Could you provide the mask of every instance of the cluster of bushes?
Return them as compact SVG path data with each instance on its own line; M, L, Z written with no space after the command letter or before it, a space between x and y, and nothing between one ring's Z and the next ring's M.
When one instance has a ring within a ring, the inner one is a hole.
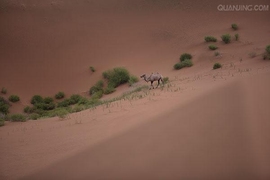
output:
M173 67L174 67L174 69L178 70L183 68L185 67L189 67L193 66L193 63L191 59L192 59L192 55L187 53L185 53L181 55L180 58L180 62L176 63Z
M75 94L70 96L70 97L58 102L54 102L54 98L48 97L43 98L42 96L38 95L34 95L31 100L31 104L34 106L27 106L24 108L24 112L28 114L28 118L31 119L35 120L42 117L53 117L55 116L64 117L66 114L74 112L78 112L85 109L87 106L91 106L96 105L100 103L101 102L96 99L88 99L77 94ZM62 95L61 98L63 98Z
M89 93L93 99L100 99L103 95L104 94L109 94L114 92L116 87L117 87L122 84L127 83L129 83L130 86L135 83L138 82L138 78L136 76L130 75L130 74L127 69L120 67L115 68L110 70L108 70L102 73L103 77L107 82L107 87L104 87L104 83L103 80L98 81L95 85L90 88Z

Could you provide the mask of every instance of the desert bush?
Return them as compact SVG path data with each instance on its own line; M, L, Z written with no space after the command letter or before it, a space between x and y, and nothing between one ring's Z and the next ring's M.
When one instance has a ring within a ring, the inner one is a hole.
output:
M219 63L215 63L213 66L213 69L217 69L222 67L223 66Z
M1 90L2 95L3 94L7 94L7 89L3 87Z
M46 111L51 110L55 109L56 106L55 103L51 102L49 103L44 103L43 106L43 110L48 110Z
M71 105L70 99L64 99L63 101L59 102L58 101L57 107L69 107L67 106Z
M188 60L192 59L192 55L187 53L185 53L180 56L180 60L181 62L187 60L185 59L190 59Z
M174 69L177 70L181 69L185 67L189 67L193 66L193 63L190 59L186 59L186 60L179 63L177 63L174 65Z
M79 102L82 98L83 97L77 94L72 94L74 95L71 95L70 99L69 97L70 101L70 105L73 105L79 103Z
M169 82L169 77L163 77L163 83L165 84Z
M219 48L215 45L209 45L209 49L211 50L215 50Z
M237 30L238 29L238 25L237 24L233 24L231 25L232 29Z
M238 41L239 39L239 34L235 34L235 40Z
M5 120L4 119L0 117L0 127L5 125Z
M85 108L85 106L81 105L75 105L72 110L72 112L79 112L84 110Z
M90 88L89 93L91 95L95 94L96 92L103 91L104 82L101 80L99 81L95 84L95 85Z
M104 92L103 91L99 91L95 93L90 97L93 99L100 99L103 95Z
M226 44L230 43L231 39L231 38L230 34L225 34L221 36L222 41Z
M103 72L103 77L108 80L108 86L111 87L115 88L122 84L127 83L129 79L129 72L124 68L118 67L111 70L110 70Z
M26 121L26 117L24 115L20 114L12 114L10 117L11 121L16 122L25 122Z
M11 95L10 97L9 95L9 99L8 97L9 101L10 101L14 103L14 102L18 102L20 100L19 96L15 95Z
M55 94L55 98L57 99L61 99L65 97L65 96L64 92L60 92L62 91L58 92L59 93Z
M26 106L24 109L24 112L30 114L34 112L35 111L35 107Z
M3 115L7 115L9 113L9 109L10 105L9 105L8 101L7 101L2 97L0 97L0 113L5 114Z
M45 104L49 104L53 102L53 98L49 97L45 97L43 100L43 101Z
M131 75L128 81L129 86L131 86L135 83L139 81L138 77Z
M263 57L264 61L265 60L269 59L270 61L270 54L264 54Z
M207 36L204 38L206 42L216 42L217 40L215 37L211 36Z
M84 105L88 103L88 99L84 97L83 97L79 100L78 105Z
M265 49L268 54L270 54L270 45L266 46L266 49Z
M94 67L92 66L90 66L89 69L93 72L95 72L96 71Z
M111 86L109 86L104 89L104 94L110 94L114 92L115 90L115 88Z
M43 103L43 99L42 96L38 95L34 95L31 100L31 104L42 103Z
M28 117L33 120L36 120L40 118L41 116L39 114L35 113L32 114Z

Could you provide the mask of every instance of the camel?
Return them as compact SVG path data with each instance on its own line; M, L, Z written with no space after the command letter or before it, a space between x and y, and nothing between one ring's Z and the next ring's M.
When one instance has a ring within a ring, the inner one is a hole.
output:
M139 77L144 78L145 81L148 82L150 81L151 83L151 85L150 90L152 86L153 90L154 88L153 83L154 81L158 81L158 83L156 87L156 89L159 85L161 80L163 84L163 76L157 72L158 73L153 73L149 76L148 76L145 74L144 74Z

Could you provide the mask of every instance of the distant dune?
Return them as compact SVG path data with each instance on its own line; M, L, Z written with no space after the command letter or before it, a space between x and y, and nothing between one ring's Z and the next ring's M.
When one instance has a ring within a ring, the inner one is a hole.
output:
M90 87L102 78L102 72L115 67L125 67L133 74L139 77L143 73L159 72L170 79L170 83L161 88L139 92L127 98L81 112L69 115L67 119L51 118L21 123L6 122L6 125L0 128L0 179L180 179L270 179L270 147L267 142L270 130L269 120L270 94L270 61L262 58L266 46L270 44L270 9L265 11L218 11L218 5L270 5L268 0L253 1L211 0L202 1L196 0L67 0L45 0L41 1L27 0L0 0L0 88L5 87L9 93L0 96L6 98L13 93L19 95L21 100L10 108L12 113L23 113L23 108L30 103L32 95L52 96L59 91L64 91L67 95L76 94L86 95ZM193 67L174 70L173 65L178 62L181 54L186 52L192 54ZM215 44L220 55L216 57L203 38L209 35L219 38ZM127 85L122 85L112 94L102 97L106 99L118 96L131 89ZM232 43L224 44L221 40L221 34L232 34ZM222 69L213 70L213 65L216 61L222 64ZM240 28L236 31L230 27L235 22ZM94 73L89 70L90 65L97 69ZM235 41L233 36L239 33L239 40ZM144 81L140 80L138 85L146 85Z

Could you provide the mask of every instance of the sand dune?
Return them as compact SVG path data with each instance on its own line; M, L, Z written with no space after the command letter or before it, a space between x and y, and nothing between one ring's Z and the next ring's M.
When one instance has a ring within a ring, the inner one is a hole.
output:
M21 101L10 108L12 113L22 113L23 108L34 94L52 96L59 91L64 91L68 96L75 93L86 95L90 87L102 77L102 72L117 66L124 66L135 76L156 71L170 78L170 83L161 88L150 91L146 90L132 95L127 98L81 112L72 114L65 119L53 118L17 123L7 122L5 126L0 128L0 179L179 179L270 179L270 168L269 123L270 115L267 109L270 105L269 96L270 61L262 61L262 55L269 43L270 11L219 12L216 7L221 4L270 5L267 0L254 1L210 0L205 1L173 0L162 1L144 0L104 0L66 1L1 0L0 5L0 68L0 88L5 87L9 91L5 98L12 94L20 95ZM193 55L194 67L173 71L173 65L179 61L179 55L187 51ZM216 57L203 40L208 34L218 37L219 41L215 43L219 48L220 56ZM240 39L229 44L222 43L219 37L226 33L239 33ZM130 90L127 85L123 85L114 93L103 98L112 98ZM219 62L223 65L222 69L212 70L214 62ZM239 24L239 30L235 31L230 27L233 22ZM93 74L88 67L93 65L97 71ZM145 85L145 81L140 81L137 85ZM252 59L250 53L256 54Z

